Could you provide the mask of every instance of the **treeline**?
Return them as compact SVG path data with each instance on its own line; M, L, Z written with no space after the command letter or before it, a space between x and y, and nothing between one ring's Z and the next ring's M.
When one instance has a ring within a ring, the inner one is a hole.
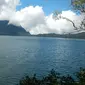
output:
M85 69L81 68L80 67L80 71L76 73L76 80L71 76L70 75L64 76L62 76L54 70L52 69L49 74L41 79L37 78L35 73L33 77L31 77L27 76L23 78L18 82L20 83L16 85L85 85Z
M47 34L40 34L34 36L43 37L51 37L64 38L68 38L81 39L85 39L85 32L80 32L82 33L72 34L57 34L53 33Z

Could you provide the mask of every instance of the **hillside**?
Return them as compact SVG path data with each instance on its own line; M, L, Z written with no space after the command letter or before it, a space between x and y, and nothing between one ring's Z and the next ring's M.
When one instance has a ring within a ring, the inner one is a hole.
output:
M29 32L25 32L27 31L23 28L19 26L15 26L11 24L8 25L8 21L0 21L0 35L11 35L18 36L22 35L22 36L26 35L30 35L30 33Z
M65 38L74 38L85 39L85 32L80 32L82 33L74 34L53 34L55 33L47 34L39 34L36 36L41 37L52 37Z
M52 33L48 34L44 34L32 35L28 32L26 32L26 30L20 26L15 26L11 24L8 25L8 21L4 20L2 21L0 21L0 35L6 35L19 36L26 36L30 35L31 36L44 37L52 37L65 38L74 38L85 39L85 32L80 33L76 34L58 34Z

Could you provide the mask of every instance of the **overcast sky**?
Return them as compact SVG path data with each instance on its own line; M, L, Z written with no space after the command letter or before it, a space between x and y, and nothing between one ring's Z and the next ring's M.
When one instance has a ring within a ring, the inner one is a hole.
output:
M51 33L56 33L61 34L66 33L70 33L74 32L74 29L71 23L67 21L62 19L58 20L54 20L53 17L53 12L56 10L61 11L62 15L63 16L68 18L74 21L77 26L79 26L80 22L81 21L83 16L81 15L76 14L76 13L71 10L70 1L71 0L0 0L0 20L9 20L9 24L18 25L16 26L21 26L32 34L36 34Z

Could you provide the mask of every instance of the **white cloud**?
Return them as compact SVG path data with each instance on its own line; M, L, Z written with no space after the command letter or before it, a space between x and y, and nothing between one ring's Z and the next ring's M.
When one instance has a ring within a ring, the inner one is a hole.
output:
M33 28L37 26L38 25L46 23L45 22L44 17L44 13L42 9L43 8L38 6L32 7L34 6L31 6L24 8L19 11L16 12L16 14L15 18L20 21L21 27L22 25L25 29L26 27L26 30L30 31L32 27Z
M71 22L70 22L65 19L54 20L53 18L53 14L52 14L48 16L46 21L47 23L49 33L50 31L54 33L60 33L58 34L67 33L72 33L76 31L75 29L74 31L74 28ZM69 10L67 11L62 11L61 16L65 17L73 21L76 25L78 27L80 24L83 16L75 14L73 11Z
M11 23L15 25L20 26L20 25L32 34L48 33L61 33L59 34L65 33L69 33L74 32L74 29L71 23L67 21L62 19L58 20L54 20L53 18L53 14L49 14L48 16L45 16L44 12L42 7L38 6L30 6L20 9L22 10L17 11L16 8L20 3L20 0L0 0L0 20L9 20L9 23ZM73 12L70 10L66 10L68 11L62 11L62 16L66 17L72 20L76 23L76 24L78 27L82 18L82 16L81 15L77 15Z
M4 3L0 4L1 8L0 9L1 10L0 15L0 20L10 20L12 16L13 18L15 13L16 13L16 8L18 4L19 6L20 0L2 0L0 1Z

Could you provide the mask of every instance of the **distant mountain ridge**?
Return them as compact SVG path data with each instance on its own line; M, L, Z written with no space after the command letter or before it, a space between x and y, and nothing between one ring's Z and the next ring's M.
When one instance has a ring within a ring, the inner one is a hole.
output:
M53 33L45 34L31 35L28 31L27 33L26 30L20 26L17 26L10 24L8 26L8 22L10 21L2 20L4 21L0 21L0 35L4 35L17 36L29 36L42 37L51 37L64 38L73 38L77 39L75 38L81 39L85 39L85 32L74 34L57 34Z
M57 34L53 33L47 34L39 34L35 36L42 37L52 37L65 38L73 38L77 39L75 38L81 39L85 39L85 32L80 32L82 33L72 34Z
M21 36L26 35L30 35L30 33L28 32L26 32L26 30L20 26L16 26L11 24L8 25L8 22L10 21L2 20L4 21L0 21L0 35L10 35L19 36L23 35Z

